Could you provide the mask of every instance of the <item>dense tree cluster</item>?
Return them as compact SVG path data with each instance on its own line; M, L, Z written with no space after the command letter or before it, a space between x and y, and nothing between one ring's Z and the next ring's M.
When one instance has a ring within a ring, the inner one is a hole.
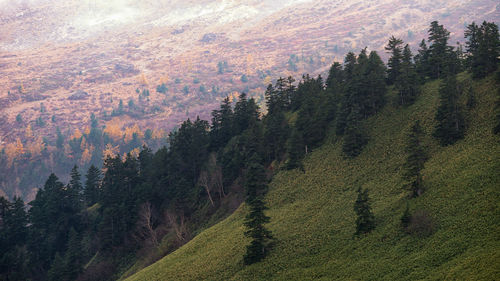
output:
M342 150L346 157L357 157L369 140L365 120L380 111L387 102L386 91L392 87L398 94L396 103L409 107L418 96L420 84L425 80L441 78L440 98L433 135L443 145L450 145L464 137L466 126L460 96L464 86L457 82L456 75L462 64L456 50L447 44L450 32L434 21L429 29L428 48L424 39L417 54L413 56L408 45L392 36L386 48L391 54L387 68L375 51L368 52L365 48L357 55L352 52L347 53L343 64L333 63L325 82L321 76L314 78L305 74L297 84L292 77L278 79L275 84L268 85L265 95L267 114L262 114L255 100L242 93L234 103L227 97L211 115L211 122L199 119L184 121L178 129L169 134L167 145L154 152L139 141L152 138L152 132L144 133L131 129L123 135L110 127L104 132L93 115L88 132L74 134L67 142L58 131L56 145L60 149L67 147L76 155L82 154L82 141L102 148L108 138L117 138L136 150L122 156L111 147L107 147L101 170L97 165L87 165L84 170L74 166L70 173L68 185L63 184L55 174L51 174L32 202L28 212L22 199L16 198L11 202L0 197L0 279L11 280L103 280L111 278L114 271L130 262L126 257L146 247L157 248L164 236L175 241L170 250L180 246L209 221L216 221L229 213L241 202L246 202L249 211L245 217L246 236L251 239L243 259L245 265L261 261L271 249L274 238L265 225L271 219L265 215L267 182L277 168L306 170L301 163L306 155L318 147L329 137L343 141ZM467 30L467 63L476 78L495 70L498 51L493 42L499 38L496 24L484 22L481 28L472 23ZM425 148L422 144L423 130L417 121L407 137L406 160L402 168L406 188L416 197L423 192L422 172L426 158ZM354 207L356 214L356 234L370 233L376 226L367 191L360 188ZM401 219L406 228L413 219L408 207ZM84 184L79 173L86 170ZM227 67L220 62L220 73ZM22 144L16 149L23 150Z

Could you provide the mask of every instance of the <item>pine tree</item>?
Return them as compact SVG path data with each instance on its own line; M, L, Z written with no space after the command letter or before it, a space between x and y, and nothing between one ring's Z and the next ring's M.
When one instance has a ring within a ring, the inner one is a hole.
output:
M400 99L399 100L400 105L408 105L413 104L420 90L419 87L419 80L416 71L415 66L412 61L412 54L409 45L407 44L404 49L403 54L401 67L401 71L400 75L396 81L396 85L395 86L398 91Z
M422 178L421 171L423 170L425 161L427 160L427 156L425 152L424 148L422 144L422 137L423 133L419 121L416 121L412 127L408 135L405 149L407 154L407 157L403 167L404 167L404 172L403 177L406 182L405 187L411 191L413 197L417 197L421 194L423 189L422 184Z
M457 86L456 75L449 75L441 84L439 91L440 99L440 103L435 118L438 123L434 131L433 136L438 139L442 146L450 145L463 138L465 133L465 123L461 107L458 100L462 90Z
M91 165L88 170L86 176L86 178L84 194L85 201L87 206L91 206L98 202L99 198L100 190L101 175L101 171L93 165Z
M453 58L455 54L452 47L448 45L448 41L451 33L436 21L433 21L429 30L428 31L429 35L428 39L431 44L429 48L429 56L430 76L434 79L438 79L446 75L455 73L455 69L453 67Z
M244 224L247 229L244 235L252 239L246 250L244 257L244 263L248 265L261 261L267 254L270 249L273 238L271 232L264 227L264 224L268 223L270 218L263 213L267 208L263 200L263 196L267 190L266 178L264 168L259 162L259 158L255 153L250 159L245 177L246 201L250 210L245 219Z
M354 204L354 210L357 214L356 225L356 230L355 234L357 235L367 233L371 231L375 228L375 219L373 213L372 213L367 189L362 190L360 186L357 191L357 199Z
M467 40L466 45L466 49L468 56L468 65L472 72L474 79L484 78L487 74L494 72L498 68L498 64L500 61L500 39L498 27L495 23L484 21L480 27L475 24L474 22L468 26L465 32L465 37Z
M76 165L75 164L70 173L70 181L68 186L68 190L71 194L69 195L73 197L72 199L75 203L79 205L82 201L83 189L81 182L81 176L78 170L78 166Z
M421 82L425 81L426 77L430 75L429 55L429 51L426 44L424 39L423 38L421 42L419 45L420 48L417 55L415 55L414 59L416 67L416 71L421 81L419 82Z
M210 141L212 150L217 150L225 145L233 136L233 112L228 96L222 102L219 110L212 110L212 120L210 134Z
M59 253L56 253L55 257L52 263L51 264L49 271L48 270L47 280L52 281L54 281L67 280L64 275L64 260Z
M402 59L403 59L402 54L403 49L402 47L403 41L400 39L393 36L389 39L388 45L384 48L392 55L389 59L387 64L388 68L387 73L388 73L387 82L390 85L394 84L397 80L402 71L401 69Z
M66 280L75 280L78 275L82 270L81 259L82 252L81 249L81 242L78 233L72 227L68 234L68 245L64 256L63 267L63 274Z

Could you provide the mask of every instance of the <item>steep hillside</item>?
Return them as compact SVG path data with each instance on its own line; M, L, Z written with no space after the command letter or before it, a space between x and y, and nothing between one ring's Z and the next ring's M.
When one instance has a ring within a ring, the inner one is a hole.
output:
M242 258L248 241L244 236L243 218L247 208L243 205L227 219L203 232L178 250L126 280L419 280L423 279L434 280L493 280L500 276L499 206L500 192L500 147L498 138L491 133L496 88L492 77L473 83L478 105L468 113L468 126L466 138L449 147L440 147L430 135L435 124L434 116L438 101L437 91L439 80L426 84L423 92L414 105L404 109L388 104L381 113L366 121L370 132L370 142L361 155L353 160L346 160L341 153L341 141L331 136L324 145L305 158L305 174L298 170L279 172L273 179L266 200L270 208L266 213L272 218L269 227L278 243L264 261L247 267L243 266ZM406 134L414 120L421 120L426 136L425 142L430 158L427 162L423 174L426 191L418 198L408 199L407 192L402 190L401 169L405 156L403 148ZM358 187L368 188L376 221L376 230L364 236L355 237L353 205ZM406 206L409 201L410 212L421 210L430 214L435 230L430 236L422 237L407 234L400 228L400 218ZM459 79L470 79L465 74Z

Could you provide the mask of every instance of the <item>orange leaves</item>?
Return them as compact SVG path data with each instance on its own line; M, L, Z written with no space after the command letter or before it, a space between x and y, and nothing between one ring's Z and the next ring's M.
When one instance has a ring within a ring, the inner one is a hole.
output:
M108 143L103 151L103 158L105 159L109 157L115 157L119 152L119 146L114 146Z
M92 157L92 154L95 149L92 145L89 147L84 149L81 157L80 162L81 165L86 165L84 164L89 163Z
M159 140L167 137L167 133L162 129L158 129L160 130L153 130L152 137L155 140Z
M104 130L104 133L108 134L108 136L116 142L120 140L121 139L123 135L119 124L116 122L109 122Z
M144 74L145 73L141 73L140 77L139 78L139 83L142 85L147 85L149 84Z
M136 136L140 139L142 139L144 138L144 134L140 129L136 123L134 126L130 128L130 127L125 128L125 133L124 140L126 143L130 142L133 138L134 133L138 135Z
M16 140L15 148L15 152L17 156L24 154L25 150L24 151L24 147L20 139L18 137Z
M82 134L78 128L76 129L75 130L73 134L70 138L71 139L76 139L74 138L78 139L82 137Z
M41 155L41 153L43 150L45 146L42 137L39 136L38 138L31 142L26 145L26 150L30 153L32 158L35 158Z
M25 131L25 136L27 139L31 139L33 136L33 132L30 124L29 123Z

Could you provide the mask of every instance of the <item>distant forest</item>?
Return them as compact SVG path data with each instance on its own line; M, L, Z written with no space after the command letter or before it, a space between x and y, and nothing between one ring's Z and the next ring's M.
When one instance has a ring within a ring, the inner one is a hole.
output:
M81 164L86 172L81 176L82 167L73 166L67 183L63 183L53 172L27 207L19 196L10 201L0 196L0 280L115 280L138 256L147 257L151 263L178 248L202 230L228 216L245 200L250 210L245 219L246 235L253 239L243 259L247 265L264 259L267 252L272 251L273 236L264 226L270 219L265 214L265 196L268 181L280 169L298 169L304 171L302 160L325 141L329 131L343 140L342 150L346 158L358 157L369 140L363 121L376 114L389 102L403 107L411 105L419 95L421 84L440 78L440 103L435 118L437 122L433 135L443 146L452 145L467 133L464 112L475 103L467 83L457 83L456 74L468 70L474 79L480 79L498 70L500 55L500 39L496 23L469 24L465 32L466 44L464 49L449 46L449 32L435 20L430 24L427 40L422 40L415 55L400 38L390 37L385 50L391 55L386 66L376 51L368 52L365 47L358 54L348 52L343 64L333 63L327 78L304 75L297 84L293 77L281 78L268 86L265 95L267 111L263 115L254 99L242 93L234 103L225 98L218 109L212 111L210 121L188 119L168 135L168 145L155 150L164 136L151 131L142 132L134 126L124 133L108 128L103 131L94 115L85 132L76 132L66 141L59 132L54 151L49 151L39 139L31 148L25 148L21 143L0 153L0 174L6 175L19 168L14 163L24 157L30 159L26 181L45 171L50 171L50 166L44 163L57 162L70 167L75 162L63 155L68 147ZM422 193L420 170L425 160L425 151L419 144L420 124L416 123L408 137L407 158L404 169L408 195L415 197ZM359 189L355 208L358 215L357 234L368 232L375 227L367 202L368 192ZM493 131L500 134L500 95L496 125ZM397 92L397 100L387 99L388 89ZM131 152L123 155L115 148L118 144ZM467 104L461 104L457 98L468 94ZM144 142L150 145L137 149ZM105 150L104 154L91 152Z

